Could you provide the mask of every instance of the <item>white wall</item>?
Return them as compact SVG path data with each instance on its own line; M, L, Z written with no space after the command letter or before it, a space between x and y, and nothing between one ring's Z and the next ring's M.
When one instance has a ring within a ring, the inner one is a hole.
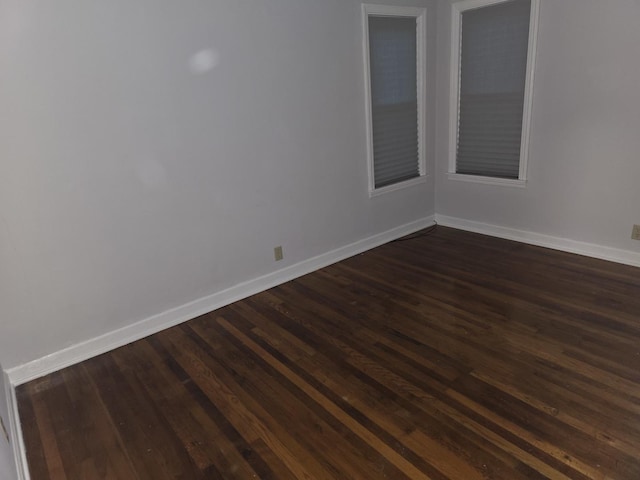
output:
M528 180L526 189L466 183L447 179L450 17L448 0L440 0L438 7L438 57L436 151L437 164L436 193L436 210L438 214L614 248L628 251L634 255L640 254L640 242L630 239L632 224L640 222L640 63L637 58L640 41L640 3L636 0L541 0L536 71L535 75Z
M0 361L9 369L204 296L433 213L433 175L426 184L374 198L368 196L367 185L360 1L351 0L189 0L33 1L3 0L0 4L0 118ZM202 66L213 69L199 74L191 56L207 49ZM435 15L431 15L429 55L434 58ZM273 246L284 246L284 263L273 262ZM429 111L433 114L435 78L429 78ZM432 0L397 1L402 4L432 5Z

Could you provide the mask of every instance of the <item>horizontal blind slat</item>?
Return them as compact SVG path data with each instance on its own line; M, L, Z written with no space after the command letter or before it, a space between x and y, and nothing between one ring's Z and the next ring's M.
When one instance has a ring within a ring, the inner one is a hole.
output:
M373 122L374 174L376 188L414 177L419 176L419 152L417 123L418 111L417 102L408 102L400 105L378 106L373 106Z

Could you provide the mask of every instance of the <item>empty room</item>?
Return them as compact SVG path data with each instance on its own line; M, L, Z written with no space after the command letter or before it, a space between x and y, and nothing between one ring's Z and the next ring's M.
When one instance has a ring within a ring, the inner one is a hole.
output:
M631 0L267 0L0 0L0 480L393 479L408 480L640 480L640 186L640 1Z

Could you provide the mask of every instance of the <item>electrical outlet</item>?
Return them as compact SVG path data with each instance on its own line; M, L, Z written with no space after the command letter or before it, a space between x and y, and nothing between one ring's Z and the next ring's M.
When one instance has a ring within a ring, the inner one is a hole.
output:
M274 255L275 261L281 261L283 258L283 251L282 246L278 246L274 248Z
M640 240L640 225L637 224L633 226L632 235L632 239L636 240Z

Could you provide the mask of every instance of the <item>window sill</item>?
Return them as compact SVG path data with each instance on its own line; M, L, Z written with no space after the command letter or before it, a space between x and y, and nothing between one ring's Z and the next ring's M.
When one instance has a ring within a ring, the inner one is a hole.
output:
M426 183L427 175L423 175L401 182L376 189L370 190L369 195L370 197L374 197L416 185Z
M510 179L491 177L459 174L451 172L447 174L449 180L494 185L516 187L525 188L528 181L521 179Z

